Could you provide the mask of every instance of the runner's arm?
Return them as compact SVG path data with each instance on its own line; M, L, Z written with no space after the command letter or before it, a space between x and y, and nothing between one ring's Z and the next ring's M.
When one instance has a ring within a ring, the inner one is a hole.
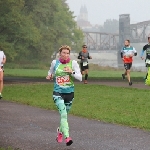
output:
M146 49L146 44L143 48L143 50L141 52L140 56L143 60L144 58L143 59L144 52Z
M89 54L88 52L88 59L92 59L92 58Z
M137 56L137 52L133 46L133 50L134 56Z
M50 76L54 74L54 69L56 62L56 60L53 60L51 64L50 68L48 72L48 76Z
M80 51L78 58L78 59L82 59L82 56Z
M3 61L0 63L5 64L6 62L6 55L4 53L3 57Z
M144 50L142 50L140 56L142 58L144 54Z
M121 50L120 56L121 54L121 58L123 58L123 47Z
M73 60L72 62L72 66L73 72L71 75L76 79L80 81L82 81L82 73L81 75L79 64L78 65L77 61Z

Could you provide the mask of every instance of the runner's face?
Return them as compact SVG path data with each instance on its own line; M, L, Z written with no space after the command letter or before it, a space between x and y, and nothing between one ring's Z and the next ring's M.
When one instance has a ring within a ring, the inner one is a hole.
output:
M87 48L87 46L85 46L82 48L86 50Z
M68 59L70 55L70 51L67 49L63 49L60 54L60 58L64 60L67 60Z
M150 42L150 37L148 40L149 44Z
M130 44L128 41L125 41L124 44L127 48Z

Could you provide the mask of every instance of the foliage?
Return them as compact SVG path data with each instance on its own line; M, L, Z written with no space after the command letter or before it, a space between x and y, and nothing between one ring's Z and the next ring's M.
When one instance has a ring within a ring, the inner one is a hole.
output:
M81 45L83 41L83 35L81 30L79 30L74 19L73 14L69 9L68 5L67 5L65 0L7 0L1 0L0 3L0 44L1 49L4 50L7 57L7 62L17 62L20 64L28 62L46 61L51 58L50 56L63 44L69 44L73 49L77 49Z

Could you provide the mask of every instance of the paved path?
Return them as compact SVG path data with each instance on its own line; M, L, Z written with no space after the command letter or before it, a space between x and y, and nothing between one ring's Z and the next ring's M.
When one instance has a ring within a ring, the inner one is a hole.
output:
M74 143L70 147L66 147L65 143L59 144L55 141L56 135L56 129L59 123L59 115L57 111L44 110L42 109L15 103L0 100L0 147L6 147L11 146L14 148L18 148L22 150L150 150L150 132L138 129L132 128L95 121L69 115L70 130L70 134L73 139Z

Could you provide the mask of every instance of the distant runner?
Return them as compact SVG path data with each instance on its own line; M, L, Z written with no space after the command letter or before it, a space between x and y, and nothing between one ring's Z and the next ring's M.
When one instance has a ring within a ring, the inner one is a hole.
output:
M125 77L126 75L129 83L129 86L133 85L132 84L132 82L130 78L130 70L132 66L133 58L133 56L137 56L137 52L134 47L130 46L130 40L125 40L124 45L126 45L122 48L121 53L121 57L124 63L125 72L126 73L122 74L122 78L124 81Z
M87 84L88 74L89 67L88 63L88 59L92 59L91 55L90 57L88 50L87 52L87 47L88 46L84 45L82 46L82 50L79 54L78 59L81 59L80 63L80 67L81 69L82 75L86 75L85 76L84 84Z
M146 66L148 69L148 71L145 78L145 83L148 85L150 85L150 68L149 70L150 64L150 37L148 37L148 44L146 44L143 48L142 52L141 53L141 59L144 60L144 56L143 58L144 52L146 52L146 57L145 62Z

